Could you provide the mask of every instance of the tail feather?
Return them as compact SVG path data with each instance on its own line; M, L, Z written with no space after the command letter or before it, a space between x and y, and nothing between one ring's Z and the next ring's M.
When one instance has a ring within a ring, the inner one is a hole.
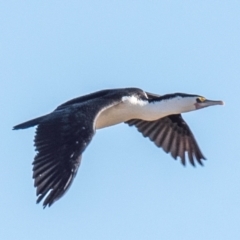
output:
M24 129L31 127L32 127L39 124L47 115L44 116L40 117L39 117L25 122L17 125L13 127L13 130Z

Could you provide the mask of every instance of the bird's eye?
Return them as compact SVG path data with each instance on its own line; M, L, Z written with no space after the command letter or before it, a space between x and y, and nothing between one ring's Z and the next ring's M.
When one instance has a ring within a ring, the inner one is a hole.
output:
M197 100L198 103L204 102L206 99L203 97L198 97Z

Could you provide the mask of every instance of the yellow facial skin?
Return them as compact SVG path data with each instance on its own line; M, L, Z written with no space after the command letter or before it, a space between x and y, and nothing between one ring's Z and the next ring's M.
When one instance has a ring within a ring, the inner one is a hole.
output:
M197 101L198 100L199 102L203 102L207 99L203 97L198 97Z

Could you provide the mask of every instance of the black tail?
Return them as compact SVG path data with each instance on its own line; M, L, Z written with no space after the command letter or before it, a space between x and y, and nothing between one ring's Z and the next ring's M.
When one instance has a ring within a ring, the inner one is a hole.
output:
M32 127L39 124L47 115L44 116L40 117L39 117L28 121L17 125L13 127L13 130L24 129L31 127Z

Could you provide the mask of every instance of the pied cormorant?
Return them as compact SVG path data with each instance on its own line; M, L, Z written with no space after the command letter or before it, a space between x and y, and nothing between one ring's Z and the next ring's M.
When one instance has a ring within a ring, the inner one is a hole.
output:
M215 105L223 105L223 101L216 101L208 100L199 95L179 93L160 95L149 93L137 88L123 88L121 89L114 89L104 90L93 93L70 100L56 108L52 113L34 119L15 126L13 129L23 129L37 125L36 135L34 140L37 153L33 162L33 172L34 184L36 188L36 193L38 197L37 204L44 198L44 206L50 206L64 194L71 184L77 172L79 166L81 162L82 154L94 136L96 130L123 122L131 126L135 126L143 135L155 143L158 147L162 147L165 152L170 153L175 160L178 156L184 166L185 164L185 152L193 167L196 160L200 165L205 158L200 149L195 139L193 134L187 124L182 118L181 113L187 112Z

